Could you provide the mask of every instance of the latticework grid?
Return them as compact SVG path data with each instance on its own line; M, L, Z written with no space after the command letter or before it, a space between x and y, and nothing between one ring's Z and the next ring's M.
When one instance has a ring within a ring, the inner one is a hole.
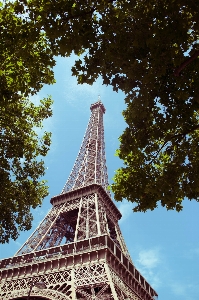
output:
M121 215L111 198L108 188L108 179L106 166L103 121L103 116L105 109L102 103L99 101L91 106L91 115L84 139L74 166L61 194L50 199L53 207L35 231L14 256L1 262L2 270L1 274L2 278L1 284L0 299L26 299L32 285L32 288L30 299L39 298L66 300L153 300L157 295L133 265L118 224ZM44 290L37 289L36 284L41 281L47 286Z
M76 160L70 175L62 191L62 193L82 187L91 184L96 183L101 185L110 196L110 191L107 189L108 185L108 179L106 163L105 152L104 132L103 121L103 114L105 113L105 109L102 103L99 101L91 106L91 114L90 118L82 144Z

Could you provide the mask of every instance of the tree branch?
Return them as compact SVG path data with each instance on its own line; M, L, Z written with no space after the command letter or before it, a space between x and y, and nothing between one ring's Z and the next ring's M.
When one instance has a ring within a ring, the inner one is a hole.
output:
M183 62L179 67L175 69L174 74L174 75L178 77L179 76L180 76L181 71L194 60L199 56L199 50L196 50L194 54Z
M169 140L164 142L163 144L158 151L157 150L154 156L149 162L149 163L153 163L155 159L156 159L158 155L161 151L166 145L167 143L171 142L171 140L176 138L181 137L180 141L188 134L195 131L195 130L199 129L199 125L195 125L197 126L194 126L189 130L185 132L171 136Z
M186 135L193 132L198 129L199 129L199 125L197 125L193 126L190 130L188 130L185 132L178 134L172 136L171 139L177 138L181 136L182 138L181 139Z

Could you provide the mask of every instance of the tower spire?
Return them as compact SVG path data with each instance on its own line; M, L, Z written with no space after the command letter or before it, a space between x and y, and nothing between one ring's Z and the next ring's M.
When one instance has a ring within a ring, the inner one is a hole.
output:
M66 183L61 193L62 194L66 192L70 191L92 184L98 184L102 186L109 196L111 196L108 187L108 179L106 163L105 152L104 132L103 121L103 115L105 112L105 108L98 96L98 101L90 106L91 114L89 121L83 140L81 147L72 170Z

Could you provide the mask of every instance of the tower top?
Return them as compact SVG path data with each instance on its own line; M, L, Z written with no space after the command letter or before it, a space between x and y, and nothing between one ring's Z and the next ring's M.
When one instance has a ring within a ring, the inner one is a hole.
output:
M104 106L100 99L98 97L98 101L92 104L91 103L90 110L93 111L93 109L98 108L98 107L102 109L102 112L105 113L105 111L106 111Z
M62 194L80 188L93 184L97 184L102 186L108 195L111 196L110 192L108 189L108 177L106 164L105 151L104 134L103 119L103 115L105 112L105 108L103 104L98 97L98 101L94 103L90 106L91 114L84 138L74 165L70 175L61 193Z

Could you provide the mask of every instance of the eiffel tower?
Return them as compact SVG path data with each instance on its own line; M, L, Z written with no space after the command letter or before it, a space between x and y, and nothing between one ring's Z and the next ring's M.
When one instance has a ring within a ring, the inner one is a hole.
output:
M108 180L105 155L103 116L105 109L103 103L99 100L91 106L91 114L83 141L72 171L61 193L50 200L52 208L38 227L13 257L0 261L1 282L0 299L4 300L13 299L24 299L37 300L41 299L72 300L154 300L157 296L156 292L134 266L124 241L118 224L121 214L111 199L111 195L108 189Z

